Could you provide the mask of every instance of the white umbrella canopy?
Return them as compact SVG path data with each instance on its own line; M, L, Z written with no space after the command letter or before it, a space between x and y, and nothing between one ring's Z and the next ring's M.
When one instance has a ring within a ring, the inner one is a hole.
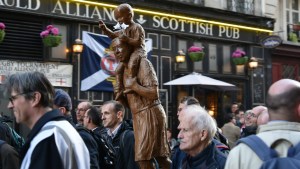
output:
M163 84L166 85L200 85L201 87L213 90L219 90L223 91L228 90L239 90L235 85L225 82L218 80L205 76L204 76L199 73L194 72L192 73L184 76L173 80Z

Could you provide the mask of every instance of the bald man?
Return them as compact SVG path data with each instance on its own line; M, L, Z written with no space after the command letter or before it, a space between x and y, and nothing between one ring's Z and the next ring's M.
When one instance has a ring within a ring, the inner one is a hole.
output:
M257 125L259 126L265 124L267 124L269 120L269 116L267 108L266 110L265 110L258 116L257 121Z
M269 122L265 125L260 125L257 131L257 135L268 147L272 147L277 153L279 157L286 157L288 149L293 146L300 142L300 83L297 81L289 79L283 79L276 82L269 88L266 102L268 110L269 116ZM250 147L243 143L239 143L235 148L230 151L226 164L225 168L228 169L236 168L243 169L253 169L260 168L263 162ZM265 155L269 155L267 151Z
M245 119L245 128L242 129L241 137L246 137L250 135L256 134L258 125L257 122L258 122L258 118L263 111L267 110L268 109L264 106L256 106L251 110L247 110L244 115Z

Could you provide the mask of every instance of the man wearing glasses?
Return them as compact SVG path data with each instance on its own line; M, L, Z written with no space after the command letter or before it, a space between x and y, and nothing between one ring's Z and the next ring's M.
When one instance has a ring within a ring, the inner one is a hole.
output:
M86 101L79 103L77 107L77 109L75 109L76 113L77 122L76 126L83 126L83 122L86 111L92 107L92 104L89 102Z
M246 137L250 135L256 134L257 128L258 127L257 122L258 117L262 112L267 110L268 109L264 106L256 106L251 110L247 110L244 115L245 121L245 128L242 129L241 137Z
M90 168L89 157L89 153L83 141L72 125L67 121L64 118L58 110L52 110L54 94L54 88L44 74L37 72L27 72L25 73L21 73L10 75L6 80L3 85L6 94L10 95L8 106L14 113L17 123L22 123L31 129L26 142L20 153L21 165L21 169L34 168L42 168L46 169L54 168L58 169L71 168L77 169L86 168Z

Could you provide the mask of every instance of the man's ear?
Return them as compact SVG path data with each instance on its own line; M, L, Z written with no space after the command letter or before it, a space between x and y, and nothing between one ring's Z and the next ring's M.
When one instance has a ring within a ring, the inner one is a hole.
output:
M32 100L33 106L37 106L40 102L41 98L41 93L39 92L35 92L34 91Z
M67 113L66 112L66 108L64 107L59 107L60 112L63 114Z
M117 114L117 118L123 118L123 112L122 111L118 111Z
M204 141L206 138L207 140L208 134L207 130L202 130L200 133L200 137L201 141Z

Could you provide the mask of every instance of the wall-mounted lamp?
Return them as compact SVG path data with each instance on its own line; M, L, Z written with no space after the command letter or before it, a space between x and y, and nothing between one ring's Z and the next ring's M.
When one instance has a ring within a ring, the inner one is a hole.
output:
M213 117L214 117L214 111L212 110L208 110L209 115Z
M73 45L73 52L76 53L82 53L83 49L83 45L82 41L78 38L79 39L76 39L74 44Z
M181 63L185 62L185 54L183 50L179 50L181 51L178 51L178 55L175 57L177 58L175 58L177 63Z
M251 57L249 60L248 65L250 69L254 69L258 67L258 61L255 57Z

